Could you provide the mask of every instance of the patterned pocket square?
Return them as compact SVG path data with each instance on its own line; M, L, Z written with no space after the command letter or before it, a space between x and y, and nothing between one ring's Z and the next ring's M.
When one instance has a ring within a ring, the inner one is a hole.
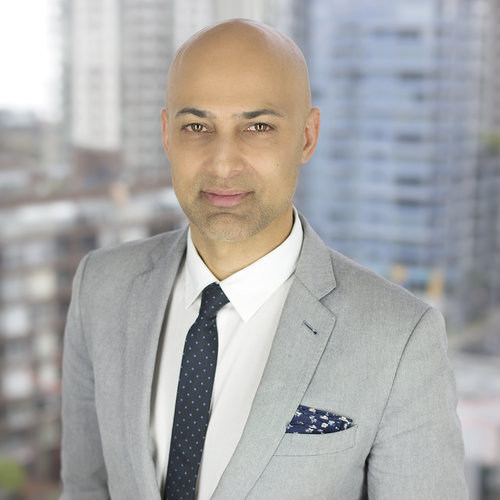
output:
M287 426L286 433L298 433L321 434L331 433L345 430L352 427L352 419L342 416L334 414L330 412L302 405L299 405L292 420Z

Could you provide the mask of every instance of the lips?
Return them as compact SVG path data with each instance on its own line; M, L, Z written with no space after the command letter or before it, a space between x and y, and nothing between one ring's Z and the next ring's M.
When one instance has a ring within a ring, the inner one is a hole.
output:
M225 207L225 208L237 206L246 198L251 194L251 192L231 190L230 191L214 190L208 191L202 191L203 196L214 206L219 207Z

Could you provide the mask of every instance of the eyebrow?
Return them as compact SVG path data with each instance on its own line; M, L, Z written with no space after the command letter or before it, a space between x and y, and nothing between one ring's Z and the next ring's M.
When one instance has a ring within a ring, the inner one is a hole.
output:
M283 114L275 110L266 108L260 109L239 113L234 115L235 117L245 119L253 119L262 116L269 115L284 118ZM211 112L191 107L185 107L178 111L175 116L178 117L187 114L191 114L200 118L215 118L215 115Z
M200 118L214 118L213 114L207 111L202 110L195 108L190 107L186 107L177 112L175 116L178 117L182 115L189 114L195 115L196 116Z
M252 111L243 112L237 115L237 117L245 119L252 119L265 115L269 115L283 118L284 116L276 110L264 108L263 109L259 109Z

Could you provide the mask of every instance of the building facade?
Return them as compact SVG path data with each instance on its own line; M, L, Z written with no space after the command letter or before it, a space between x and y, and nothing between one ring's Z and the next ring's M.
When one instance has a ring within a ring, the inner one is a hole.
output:
M374 3L362 0L352 2L316 0L312 2L310 24L311 33L309 59L314 103L322 109L322 125L320 142L310 165L304 166L297 196L298 204L329 244L349 256L443 307L454 306L442 303L445 286L452 290L464 283L465 274L473 259L474 213L481 105L482 101L480 69L482 57L483 3L463 0L405 0L397 3L386 1Z
M60 462L60 394L63 333L74 273L81 258L92 249L148 236L178 227L185 221L171 187L168 165L162 145L160 111L164 105L166 76L170 60L179 42L207 24L230 17L248 17L292 27L293 11L288 11L286 1L241 3L215 1L95 0L58 0L62 34L63 124L59 127L40 122L36 117L0 111L0 498L7 490L2 478L18 476L17 498L57 498Z

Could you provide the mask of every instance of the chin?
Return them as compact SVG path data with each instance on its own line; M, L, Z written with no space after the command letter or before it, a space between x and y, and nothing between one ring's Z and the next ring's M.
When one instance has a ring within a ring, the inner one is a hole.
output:
M206 217L201 220L191 220L203 237L207 240L225 242L239 242L247 240L262 230L260 221L253 218L249 220L245 217L225 213Z
M210 224L202 227L197 226L199 231L205 239L213 241L228 242L235 242L244 241L250 238L253 234L241 227L232 227L217 225L217 228Z

